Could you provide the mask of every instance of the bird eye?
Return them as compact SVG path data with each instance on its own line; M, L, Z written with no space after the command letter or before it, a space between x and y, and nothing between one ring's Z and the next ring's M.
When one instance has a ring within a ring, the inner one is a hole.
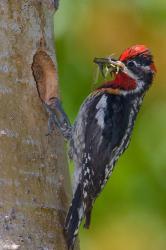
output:
M128 67L132 67L136 66L136 63L133 61L129 61L127 64Z

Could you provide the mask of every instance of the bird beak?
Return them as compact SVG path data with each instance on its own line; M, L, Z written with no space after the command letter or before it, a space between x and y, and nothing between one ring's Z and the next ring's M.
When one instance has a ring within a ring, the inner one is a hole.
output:
M105 68L110 69L116 73L118 73L120 69L121 70L123 71L125 69L125 65L122 62L111 57L107 57L105 58L94 58L94 63L96 63L99 67L99 68L103 74L103 69Z

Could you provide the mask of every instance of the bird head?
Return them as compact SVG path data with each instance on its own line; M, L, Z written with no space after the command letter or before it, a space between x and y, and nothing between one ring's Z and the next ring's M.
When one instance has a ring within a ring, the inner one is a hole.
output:
M125 92L135 92L133 93L139 92L143 92L148 89L152 82L154 74L156 73L156 70L152 55L150 51L146 46L142 45L136 45L126 49L121 55L118 60L114 59L110 57L104 58L95 58L94 61L96 63L101 67L106 67L112 70L110 71L115 73L115 75L114 80L110 82L104 83L104 85L108 85L112 88L115 88Z

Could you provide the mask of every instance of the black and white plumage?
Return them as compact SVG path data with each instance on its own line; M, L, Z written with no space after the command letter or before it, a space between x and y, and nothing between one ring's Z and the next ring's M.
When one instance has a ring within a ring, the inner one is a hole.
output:
M73 199L66 218L65 227L65 233L67 240L68 248L73 249L75 239L78 233L80 223L85 219L84 227L88 228L90 224L91 213L95 200L105 185L113 170L115 163L128 146L136 117L146 91L148 90L152 82L155 71L155 68L150 51L143 45L136 45L124 51L119 60L110 58L106 58L96 61L101 63L103 68L105 64L115 69L115 80L104 83L97 89L89 95L82 105L79 112L73 127L68 126L64 128L64 123L57 126L62 129L63 135L67 134L70 143L71 153L75 166L75 171ZM54 109L50 111L55 115ZM66 124L69 124L67 120Z
M75 193L73 201L67 217L65 227L69 234L71 234L69 241L69 245L72 245L73 236L77 235L79 225L83 217L85 217L85 227L89 228L91 211L95 200L106 183L112 172L115 164L119 157L127 147L129 143L131 134L136 116L143 98L142 96L136 98L131 96L127 96L110 94L104 91L96 94L92 99L91 95L85 102L81 108L73 128L73 139L70 144L73 148L73 159L76 164L75 177ZM76 226L75 223L76 216L78 221ZM75 217L69 215L71 214Z

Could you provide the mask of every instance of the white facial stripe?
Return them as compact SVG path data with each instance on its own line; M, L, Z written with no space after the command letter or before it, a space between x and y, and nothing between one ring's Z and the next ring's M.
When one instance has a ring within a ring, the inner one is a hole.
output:
M125 65L122 71L130 77L135 80L137 80L137 76L130 70L129 70Z
M126 90L128 91L124 90L120 90L120 94L124 95L125 96L129 94L132 94L141 92L143 88L145 83L142 81L137 80L136 82L137 86L135 89L131 90Z

